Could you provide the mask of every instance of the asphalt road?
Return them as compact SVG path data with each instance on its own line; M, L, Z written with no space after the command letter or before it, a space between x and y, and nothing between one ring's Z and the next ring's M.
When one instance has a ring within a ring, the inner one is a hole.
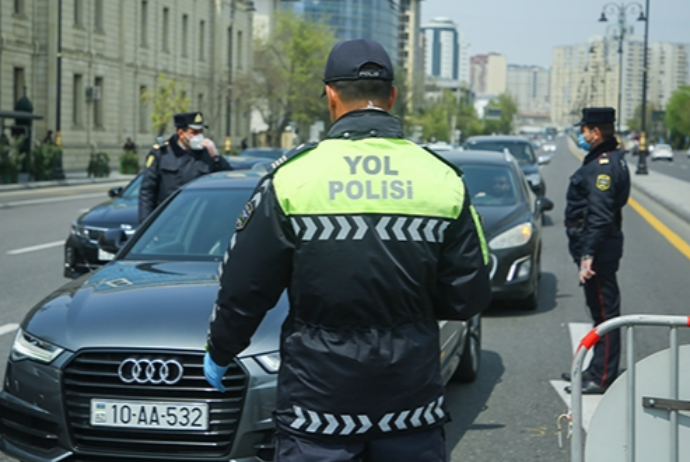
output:
M555 435L557 417L569 408L559 392L563 385L556 381L562 372L569 369L573 351L570 330L589 321L575 267L568 257L562 220L568 176L577 168L579 161L569 150L563 138L558 138L558 149L549 165L543 167L549 198L555 202L555 209L549 213L543 239L542 280L539 309L534 312L520 312L508 306L492 306L483 319L482 368L478 380L474 384L448 386L446 401L453 420L446 428L450 462L570 461L569 448L559 449ZM62 243L67 236L72 220L82 211L105 199L109 184L0 193L0 327L20 322L24 314L50 292L67 281L62 276ZM631 207L624 210L625 254L619 275L625 313L687 314L686 300L690 300L690 287L687 276L690 270L690 260L674 247ZM690 242L690 225L634 190L633 198L686 242ZM647 328L639 332L636 341L638 359L667 346L667 330ZM0 374L4 374L4 362L14 335L10 332L0 335ZM689 332L680 332L681 343L690 343ZM12 460L0 455L0 462Z
M686 151L674 151L673 161L661 160L653 161L648 157L646 157L648 169L669 175L682 180L690 181L690 158ZM631 156L629 155L627 160L631 165L631 171L635 173L639 161L637 156Z

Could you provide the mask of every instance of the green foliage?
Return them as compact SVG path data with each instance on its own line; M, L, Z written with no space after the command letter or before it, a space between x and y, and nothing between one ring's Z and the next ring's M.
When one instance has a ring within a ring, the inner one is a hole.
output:
M652 116L653 112L659 109L657 104L653 102L647 102L646 107L646 131L651 137L655 131L655 125L659 125L653 123ZM642 122L641 120L642 108L639 104L634 110L632 118L627 121L627 125L629 130L637 132L642 132ZM663 128L661 132L663 135Z
M414 118L414 122L422 127L422 136L425 141L438 141L455 142L455 130L460 130L462 138L483 133L483 123L478 118L473 106L467 99L467 89L461 88L454 92L448 88L443 90L439 99L427 102Z
M125 174L135 174L140 171L140 167L139 163L138 154L134 151L128 150L130 151L124 151L119 157L119 169L120 173Z
M156 87L154 92L147 92L141 96L143 104L153 103L151 114L152 126L152 131L161 137L165 133L168 124L172 119L174 114L182 112L186 112L189 104L189 99L183 90L184 84L174 80L167 78L165 73L160 73L158 76Z
M32 152L32 154L29 169L31 175L35 181L42 181L52 179L56 166L60 165L62 154L62 150L58 147L51 143L43 143L40 147Z
M517 104L510 94L504 93L499 95L497 99L493 100L487 105L487 109L492 108L496 108L501 109L501 120L485 120L484 133L489 134L497 133L502 134L509 134L513 132L513 119L517 111Z
M22 136L16 139L10 146L7 139L3 137L0 140L0 183L16 183L18 180L18 175L21 170L25 156L25 153L20 152L24 142L24 137Z
M325 101L321 96L323 71L328 54L335 41L333 33L325 22L321 22L286 11L276 13L275 24L268 37L256 39L254 46L253 68L251 72L237 76L233 83L233 94L241 98L242 103L258 111L267 126L267 138L270 144L278 146L280 142L280 136L289 122L294 121L301 126L310 124L317 120L329 120L328 112Z
M104 152L91 153L89 164L88 164L87 168L87 172L89 177L99 178L100 177L108 177L110 173L109 159L109 155Z
M680 87L673 92L666 106L665 123L666 127L674 134L676 139L682 139L687 136L690 136L690 86L685 85Z

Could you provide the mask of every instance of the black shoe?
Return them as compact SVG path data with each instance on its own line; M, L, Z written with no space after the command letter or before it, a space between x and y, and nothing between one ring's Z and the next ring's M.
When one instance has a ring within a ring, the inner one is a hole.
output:
M562 380L569 382L571 382L571 372L563 372L561 376ZM581 376L583 381L590 380L591 378L589 371L586 370L581 373Z
M607 387L599 385L598 383L592 380L587 380L582 383L582 394L585 395L601 394L605 393ZM572 386L567 386L564 388L567 394L572 394Z

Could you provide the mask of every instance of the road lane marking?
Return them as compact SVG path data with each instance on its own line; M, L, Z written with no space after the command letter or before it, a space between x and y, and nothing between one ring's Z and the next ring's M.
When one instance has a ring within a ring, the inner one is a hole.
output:
M15 323L11 323L0 326L0 336L13 332L17 330L19 326L19 324Z
M17 255L46 249L56 247L62 245L66 241L62 240L49 243L32 246L19 249L11 250L7 252L7 255Z
M674 247L687 258L690 259L690 245L668 227L638 202L631 195L628 202L631 207L654 229L660 234ZM574 145L571 139L568 139L568 145L572 154L580 160L582 160L582 155L572 149Z
M87 199L99 197L99 198L103 198L103 192L98 193L84 194L72 196L54 197L55 198L36 199L24 200L0 203L0 208L6 208L23 206L32 205L38 205L59 202Z

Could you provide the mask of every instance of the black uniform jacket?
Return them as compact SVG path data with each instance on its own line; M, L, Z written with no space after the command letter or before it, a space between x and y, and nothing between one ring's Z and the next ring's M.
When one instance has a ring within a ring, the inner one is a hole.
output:
M488 268L484 262L477 225L471 215L468 193L457 207L459 215L448 220L442 242L382 240L372 227L360 239L339 238L340 231L330 232L330 238L299 239L291 221L303 218L286 215L279 203L271 173L262 180L240 218L222 268L217 303L211 318L208 341L210 354L216 363L226 365L247 346L267 310L273 307L286 287L291 309L282 329L277 408L274 417L279 430L310 438L369 440L392 434L432 428L443 424L447 418L443 404L443 385L440 374L439 319L467 319L486 308L491 296ZM366 110L347 114L337 121L328 133L328 139L366 140L372 137L391 138L411 149L418 149L404 142L399 121L383 111ZM362 227L382 219L375 212L355 217L347 226L343 216L314 218L314 223L343 223L349 236L353 236L357 219ZM329 155L320 147L291 158L273 173L279 176L281 167L308 165L310 155ZM328 178L328 171L305 171L300 185L316 176ZM443 187L437 183L426 180L427 187ZM338 153L333 151L334 161L339 161ZM434 156L424 151L419 156ZM429 162L445 162L438 158ZM395 151L386 153L394 158Z
M175 191L190 181L208 173L225 170L231 170L229 163L219 154L215 157L211 156L205 148L201 150L185 150L178 143L178 136L174 135L161 146L155 145L149 153L145 162L145 168L139 196L139 217L141 222L161 203Z
M597 261L608 261L617 260L622 257L623 241L621 210L627 202L630 194L630 182L629 171L622 151L616 149L617 143L615 139L609 139L592 149L585 158L581 167L571 176L566 197L565 225L569 241L569 251L574 261L578 264L583 256L592 256Z

